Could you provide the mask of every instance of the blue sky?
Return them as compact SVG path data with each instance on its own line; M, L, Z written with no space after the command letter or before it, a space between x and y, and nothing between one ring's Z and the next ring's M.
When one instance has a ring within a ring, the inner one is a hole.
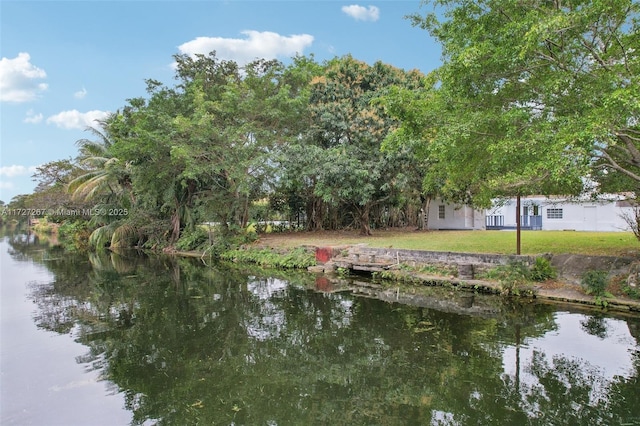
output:
M345 2L331 0L293 1L11 1L0 0L0 201L8 202L16 195L32 192L35 185L31 178L36 166L51 161L76 157L76 140L92 136L84 129L98 119L127 105L126 99L145 96L145 80L151 78L173 86L172 55L179 53L194 54L216 50L219 57L244 63L257 57L276 58L286 62L297 53L305 55L313 54L318 61L348 54L369 64L379 60L397 67L428 72L440 65L440 49L425 31L414 27L403 17L414 12L427 13L418 1Z

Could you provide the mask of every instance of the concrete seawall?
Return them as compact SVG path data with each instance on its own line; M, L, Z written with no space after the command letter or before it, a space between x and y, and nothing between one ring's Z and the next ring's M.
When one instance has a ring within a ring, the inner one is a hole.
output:
M381 265L404 264L411 266L436 265L455 267L462 265L472 265L474 273L478 274L501 265L507 265L514 262L520 262L531 266L539 256L448 252L384 248L369 247L365 245L356 245L348 247L321 247L316 249L316 260L321 264L338 259L349 259L353 262L362 262L377 263ZM633 264L639 262L638 258L609 256L591 256L571 254L564 254L552 255L548 254L543 256L549 259L551 264L557 271L559 280L579 285L582 276L586 271L593 270L606 271L610 278L620 275L629 275Z
M501 265L507 265L513 262L520 262L531 266L539 256L526 256L409 250L386 248L372 248L365 245L326 247L316 248L316 259L318 266L308 268L314 272L332 272L339 268L345 268L356 272L361 271L371 272L401 269L400 265L407 265L413 267L433 266L452 272L446 276L438 276L417 272L406 272L418 282L428 285L451 285L476 292L479 288L486 292L502 293L504 289L498 281L474 278L486 271ZM609 256L588 256L568 254L540 255L546 257L556 270L558 277L549 285L532 285L530 290L521 295L556 302L585 305L601 309L602 305L582 290L580 283L582 275L589 270L607 271L609 278L621 277L628 282L634 277L634 283L640 283L640 259ZM407 294L401 295L398 289L395 294L386 289L372 290L365 286L364 290L357 288L351 291L358 293L364 293L383 300L392 299L401 303L412 296ZM607 299L607 307L614 310L640 312L640 302L622 296Z

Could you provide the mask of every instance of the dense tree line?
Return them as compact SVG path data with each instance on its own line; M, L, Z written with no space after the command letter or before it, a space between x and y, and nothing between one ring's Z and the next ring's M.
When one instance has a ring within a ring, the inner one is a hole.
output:
M405 224L412 204L419 203L419 179L411 175L413 158L400 151L385 152L380 149L388 134L400 124L376 101L397 85L412 91L423 87L423 75L416 71L407 72L379 62L370 66L349 56L318 63L311 57L295 57L289 66L277 61L257 60L241 67L233 61L220 60L214 53L194 57L176 55L176 84L170 87L156 80L147 80L147 96L128 100L128 104L90 130L94 137L78 141L79 155L74 161L64 160L63 179L53 181L46 175L59 172L61 162L50 163L35 177L42 182L35 194L58 194L46 205L91 208L91 245L118 247L144 244L157 247L175 244L183 234L193 232L199 223L219 223L222 235L245 228L250 221L276 218L302 224L305 229L335 229L350 226L360 228L363 234L369 234L371 226L389 225L391 214L404 218L391 224Z
M578 194L597 183L598 190L636 192L640 183L640 65L639 4L632 1L539 1L529 4L500 0L431 0L438 13L411 16L412 23L425 29L443 46L443 65L429 75L402 70L380 62L370 65L347 56L319 63L312 57L294 57L289 65L273 60L257 60L244 66L209 55L176 55L176 85L170 86L155 80L147 81L147 96L129 99L128 104L92 129L96 138L78 141L79 158L49 163L36 173L40 183L34 195L14 200L19 205L46 199L48 204L91 207L91 244L99 246L172 245L202 222L220 223L224 234L246 227L250 221L279 218L312 230L353 227L368 235L375 226L424 226L417 212L426 210L433 196L486 208L496 196L539 194Z

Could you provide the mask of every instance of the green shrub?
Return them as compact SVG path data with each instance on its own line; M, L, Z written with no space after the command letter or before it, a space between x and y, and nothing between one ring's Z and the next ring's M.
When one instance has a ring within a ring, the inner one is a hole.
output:
M525 263L516 261L510 263L507 265L500 265L488 271L484 274L485 278L496 280L500 282L502 294L512 294L519 295L521 289L525 289L530 279L530 273L529 269Z
M270 249L233 249L225 251L220 254L220 259L237 262L246 262L255 263L265 267L270 267L287 269L306 268L316 264L315 255L302 248L297 248L286 253L279 253Z
M631 298L636 299L640 299L640 290L634 287L632 287L625 283L622 287L623 292L628 296Z
M529 277L529 271L526 265L522 262L515 261L517 262L511 262L506 265L500 265L487 271L484 275L487 278L496 280L502 282L513 282L522 283L528 281Z
M547 258L543 257L537 257L534 264L529 273L529 277L531 280L540 282L556 278L557 274L555 269Z
M197 226L194 230L188 231L184 231L176 243L176 248L182 251L201 250L205 248L209 245L209 235L208 231Z
M537 281L539 282L555 278L557 274L555 269L547 258L541 257L537 257L531 269L526 263L519 261L515 261L511 262L507 265L498 266L486 272L482 276L485 278L495 280L500 282L503 294L519 294L523 291L528 294L532 291L530 287L532 281Z
M91 232L91 228L88 221L81 220L77 221L66 221L62 223L58 229L58 238L62 247L66 250L71 251L84 251L89 249L89 239Z
M608 276L607 272L598 270L589 270L583 274L581 280L581 284L587 294L591 294L597 297L605 295L605 290L607 286L608 282Z

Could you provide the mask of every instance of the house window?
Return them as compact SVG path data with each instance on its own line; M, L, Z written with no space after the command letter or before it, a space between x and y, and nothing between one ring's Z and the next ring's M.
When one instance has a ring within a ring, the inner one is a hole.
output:
M445 219L445 206L443 205L439 205L438 208L438 218L441 219Z
M563 209L561 208L548 208L547 211L547 219L562 219L563 217Z

